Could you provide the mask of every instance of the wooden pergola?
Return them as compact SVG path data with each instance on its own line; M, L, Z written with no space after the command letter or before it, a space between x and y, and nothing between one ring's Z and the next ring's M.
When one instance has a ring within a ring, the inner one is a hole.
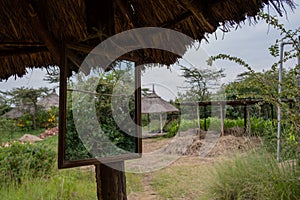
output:
M56 65L70 74L78 71L82 62L86 56L93 48L106 39L118 33L136 28L147 27L158 27L170 29L180 32L196 40L200 41L207 38L209 34L213 33L219 28L226 32L238 25L248 18L254 19L258 12L266 6L271 6L277 10L280 15L284 8L284 4L294 9L293 0L201 0L113 0L103 0L99 1L93 0L46 0L0 0L0 80L5 80L12 76L21 77L26 73L28 68L45 68ZM114 170L100 163L96 165L97 189L98 199L126 199L125 172ZM142 49L127 53L117 59L122 60L130 60L139 64L156 63L170 65L176 62L179 56L169 52L157 49ZM192 41L183 41L179 42L170 43L172 48L183 53L192 45ZM60 96L65 97L64 90L60 89ZM60 117L64 114L65 110L60 108ZM60 128L60 138L65 133ZM123 166L124 162L116 163ZM60 142L58 148L62 148Z
M179 106L196 106L203 107L204 109L203 114L204 112L204 128L205 132L207 130L206 123L207 117L208 119L207 112L207 107L210 106L219 106L220 108L221 129L221 135L224 136L224 123L225 115L224 110L226 105L233 106L243 106L244 126L244 131L246 132L249 127L250 121L249 123L250 117L249 106L261 103L265 103L263 99L238 99L236 100L215 100L211 101L191 102L186 102L178 103ZM282 99L281 101L283 102L290 103L290 104L294 102L292 99ZM273 106L271 103L270 105L272 112L271 118L274 119Z

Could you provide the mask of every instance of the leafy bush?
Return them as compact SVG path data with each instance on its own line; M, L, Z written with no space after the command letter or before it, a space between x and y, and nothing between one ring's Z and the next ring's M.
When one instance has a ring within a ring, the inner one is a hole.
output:
M300 173L298 168L291 164L280 165L271 157L264 153L260 154L247 154L246 157L239 156L231 160L226 161L216 166L208 183L207 198L210 199L212 198L216 200L220 199L225 200L250 199L261 199L259 200L272 199L297 200L300 199L300 183L299 179Z
M176 135L179 129L178 123L177 121L173 121L170 125L170 126L167 131L167 134L165 136L166 138L170 138Z
M10 147L4 147L0 148L0 169L2 173L0 175L0 184L21 183L24 178L29 177L41 177L51 173L55 162L56 153L47 146L43 146L36 144L31 144L27 143L23 144L18 142L13 142Z

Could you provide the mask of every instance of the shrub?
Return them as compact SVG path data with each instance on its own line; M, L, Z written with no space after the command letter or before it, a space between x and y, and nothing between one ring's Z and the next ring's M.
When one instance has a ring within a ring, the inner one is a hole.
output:
M31 144L27 143L23 144L18 142L13 142L10 147L6 147L0 148L0 169L2 173L0 175L0 184L21 183L24 178L31 177L41 177L50 174L54 166L56 153L49 147L36 144Z
M165 136L166 138L170 138L176 135L178 131L179 127L178 128L178 123L177 121L173 121L168 129L167 134Z
M271 157L263 153L261 155L252 153L247 155L244 157L240 156L216 166L214 171L208 182L207 198L210 199L212 198L216 200L220 199L225 200L252 199L261 199L259 200L272 199L297 200L300 199L300 195L299 166L298 168L290 164L280 165Z

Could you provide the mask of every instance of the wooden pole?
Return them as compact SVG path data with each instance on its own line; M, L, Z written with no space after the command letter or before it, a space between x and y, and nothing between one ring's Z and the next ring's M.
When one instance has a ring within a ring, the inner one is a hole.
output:
M147 113L147 120L148 132L150 132L150 116L149 115L151 114Z
M205 112L207 112L206 108L208 107L204 106L204 130L207 131L207 127L206 123L207 119L207 113Z
M251 122L250 113L250 109L247 109L247 131L249 138L251 134Z
M160 113L160 133L164 132L163 131L162 128L163 130L162 123L162 113Z
M247 131L247 105L244 105L244 133L248 132Z
M97 186L97 198L98 200L102 200L101 184L101 179L100 168L100 164L96 165L95 166L96 182Z
M224 136L224 109L222 108L224 108L223 104L220 104L220 111L221 125L221 136Z
M127 200L126 191L126 179L124 169L124 161L120 161L122 162L118 162L110 164L110 166L104 165L106 164L101 164L95 165L96 178L97 184L97 196L98 200Z
M200 115L199 110L199 106L197 103L196 113L197 111L197 123L199 132L200 134L200 127L201 129L200 124Z

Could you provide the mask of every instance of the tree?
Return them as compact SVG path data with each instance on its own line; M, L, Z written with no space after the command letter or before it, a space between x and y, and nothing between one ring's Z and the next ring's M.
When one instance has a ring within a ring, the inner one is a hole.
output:
M198 69L194 67L190 68L183 66L181 66L181 70L183 71L183 75L182 76L186 79L185 82L188 83L188 88L189 88L185 93L180 95L182 99L185 95L184 100L196 101L200 101L207 100L209 96L210 92L208 91L211 89L215 89L215 88L218 84L218 80L223 77L225 77L225 74L223 73L223 69L215 71L210 69Z
M50 89L46 88L47 87L42 87L38 89L19 87L21 88L17 88L10 90L12 91L4 92L3 93L10 97L10 99L11 103L15 105L21 112L29 114L32 116L33 128L35 131L36 127L36 114L39 109L39 106L37 105L38 99L39 98L49 93Z
M207 61L210 66L215 60L228 60L236 63L241 66L245 67L247 70L247 76L242 82L234 83L239 88L239 92L243 92L244 97L261 97L265 102L281 108L282 112L282 117L280 121L282 123L288 124L288 130L285 139L290 142L295 143L299 145L300 141L300 115L299 111L300 105L299 99L300 95L299 83L300 79L300 65L298 64L286 71L283 70L285 79L280 83L278 79L278 70L282 64L292 59L299 59L300 53L300 48L298 36L300 32L300 28L293 30L289 30L285 29L284 25L279 23L276 17L273 17L267 14L261 13L259 15L259 19L264 20L267 24L280 31L281 38L277 40L274 45L270 46L269 53L274 57L278 58L280 53L279 46L285 43L292 46L291 50L285 51L282 58L278 59L278 62L273 63L269 70L264 73L255 72L251 66L242 59L231 55L221 54L213 56ZM294 106L290 106L289 103L282 101L283 98L289 98ZM277 88L280 84L282 88L282 93L278 92ZM251 88L252 94L245 92L247 88ZM300 149L298 149L298 153L300 154ZM277 141L281 141L279 137Z
M43 80L48 82L51 83L59 83L59 79L60 71L58 66L52 66L46 69L47 70L47 74L46 74L44 79Z
M183 66L181 66L181 70L183 71L183 75L182 76L186 79L185 81L188 85L188 90L184 93L179 93L178 95L180 100L183 101L188 101L197 102L207 100L209 99L210 89L216 89L216 86L218 86L218 80L223 77L225 77L225 74L223 73L223 69L215 71L216 70L206 69L199 69L195 67L190 68ZM200 130L200 118L199 107L197 104L196 108L198 127Z
M9 111L11 109L11 105L10 107L8 100L5 96L0 94L0 116L1 116L5 113ZM4 93L2 92L0 91L0 93Z

